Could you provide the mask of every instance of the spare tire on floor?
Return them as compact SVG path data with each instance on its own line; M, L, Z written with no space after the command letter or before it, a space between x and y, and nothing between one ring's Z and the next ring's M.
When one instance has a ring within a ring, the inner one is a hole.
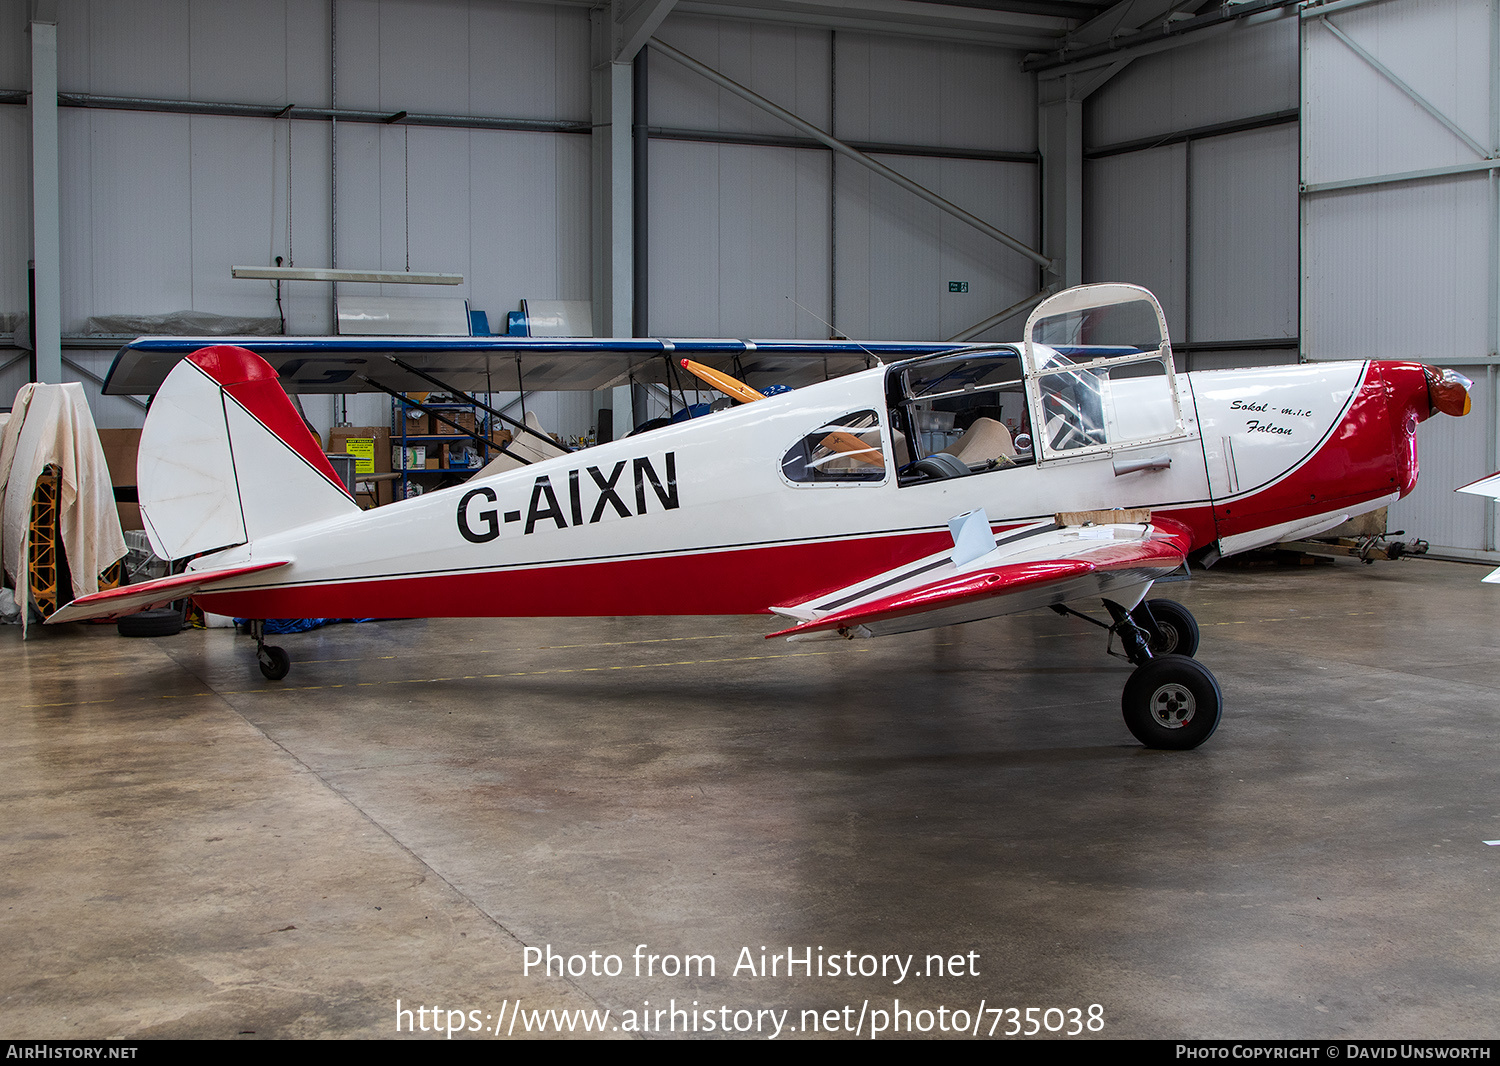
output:
M117 621L117 630L122 637L154 637L177 634L184 627L183 614L180 609L167 607L149 610L121 617Z

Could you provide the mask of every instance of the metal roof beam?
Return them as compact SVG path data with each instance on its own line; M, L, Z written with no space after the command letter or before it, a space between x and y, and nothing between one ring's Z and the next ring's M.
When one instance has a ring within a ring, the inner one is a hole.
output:
M675 11L748 20L844 29L901 36L948 40L1037 51L1055 47L1058 38L1078 21L1057 16L901 0L860 0L854 4L838 0L680 0Z
M1145 27L1159 23L1166 26L1176 16L1189 17L1205 4L1208 0L1121 0L1065 37L1063 47L1078 47L1102 43L1123 35L1135 33Z
M1023 61L1023 70L1041 73L1075 73L1109 63L1122 58L1134 58L1201 41L1239 26L1277 20L1297 13L1296 0L1250 0L1250 2L1223 6L1181 22L1171 22L1098 43L1070 48L1056 43Z
M613 33L613 62L630 62L650 38L663 20L676 4L678 0L639 0L634 6L630 6L623 0L611 0L611 10Z

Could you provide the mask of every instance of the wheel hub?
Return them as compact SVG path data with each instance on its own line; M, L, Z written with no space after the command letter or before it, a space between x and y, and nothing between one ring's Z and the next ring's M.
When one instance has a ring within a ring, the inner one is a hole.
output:
M1154 654L1169 654L1175 652L1179 643L1179 635L1176 627L1169 623L1163 622L1158 622L1157 627L1156 639L1152 642L1152 650Z
M1152 716L1161 727L1168 729L1183 728L1191 722L1196 709L1196 702L1193 695L1189 689L1179 683L1169 683L1159 687L1152 696L1150 706Z

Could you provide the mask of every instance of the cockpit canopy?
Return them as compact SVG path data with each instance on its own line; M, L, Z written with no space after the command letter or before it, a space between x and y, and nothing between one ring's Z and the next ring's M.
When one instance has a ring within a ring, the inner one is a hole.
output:
M1182 412L1165 322L1160 306L1148 291L1133 285L1113 284L1075 288L1042 302L1028 320L1023 345L932 357L892 368L886 387L902 483L950 477L1047 460L1108 453L1117 448L1180 438L1188 433Z
M1028 393L1040 427L1041 460L1101 452L1123 444L1144 444L1180 437L1186 433L1163 312L1151 292L1134 285L1108 284L1072 288L1041 303L1027 321L1023 351Z

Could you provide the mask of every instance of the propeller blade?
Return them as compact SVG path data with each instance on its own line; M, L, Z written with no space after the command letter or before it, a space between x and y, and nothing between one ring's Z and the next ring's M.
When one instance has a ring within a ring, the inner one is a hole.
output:
M750 402L765 398L761 392L735 378L684 357L680 362L682 367L715 389L744 402Z

